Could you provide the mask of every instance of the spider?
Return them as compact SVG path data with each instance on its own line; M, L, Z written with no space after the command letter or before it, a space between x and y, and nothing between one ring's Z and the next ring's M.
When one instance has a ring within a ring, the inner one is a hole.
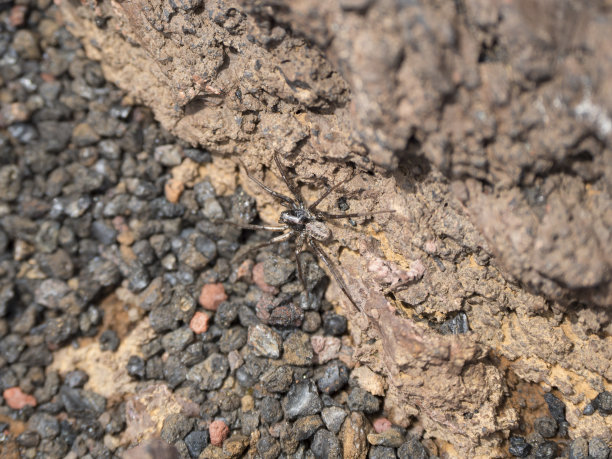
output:
M247 177L279 201L281 205L288 209L281 212L279 219L279 225L242 224L228 221L232 225L245 229L256 230L264 230L274 232L283 232L283 234L249 248L248 253L255 251L270 245L295 239L295 254L298 277L306 294L308 294L304 273L300 256L304 251L310 251L324 263L340 287L343 292L354 306L358 307L340 273L323 250L319 244L329 242L332 238L332 233L325 221L330 220L357 217L367 217L375 214L396 212L392 210L387 210L364 213L333 214L316 208L330 193L349 181L356 175L354 171L346 178L325 191L319 198L310 205L306 204L294 182L290 180L286 170L279 158L278 154L274 154L274 161L283 180L294 198L292 198L273 190L252 175L241 161Z

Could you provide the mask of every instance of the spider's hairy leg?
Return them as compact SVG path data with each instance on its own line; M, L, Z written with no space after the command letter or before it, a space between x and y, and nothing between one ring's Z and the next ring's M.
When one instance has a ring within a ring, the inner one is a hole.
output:
M365 212L361 213L339 214L331 214L324 211L317 211L316 213L317 217L321 217L325 219L337 219L357 217L366 217L386 213L394 213L396 210L378 210L380 211Z
M302 263L300 257L300 255L304 252L303 247L305 240L305 236L301 233L296 240L295 245L295 256L297 269L298 277L302 285L304 291L307 295L308 293L307 285L304 277Z
M243 161L239 159L239 161L244 169L246 174L248 178L254 182L271 195L276 198L280 200L282 205L286 207L293 208L297 207L295 201L289 197L275 191L270 188L253 176L250 173Z
M281 225L277 226L273 225L265 225L247 224L239 223L228 220L213 220L213 223L228 224L242 229L251 230L262 230L276 232L280 232L285 231L289 227L286 225Z
M295 233L291 231L280 235L273 238L268 241L261 242L250 247L245 251L241 253L236 254L231 261L233 263L237 263L243 260L250 254L264 247L289 240L293 237Z
M349 176L343 180L333 186L320 196L316 201L309 205L308 210L312 211L315 210L318 205L331 193L339 187L353 179L355 175L355 170L353 169Z
M278 169L284 181L298 203L303 205L303 199L299 191L294 182L290 179L284 166L281 162L279 157L277 153L274 154L274 159Z
M358 309L361 310L352 297L349 292L348 288L337 269L318 244L312 239L308 237L308 244L316 254L323 262L329 270L343 292L354 306Z

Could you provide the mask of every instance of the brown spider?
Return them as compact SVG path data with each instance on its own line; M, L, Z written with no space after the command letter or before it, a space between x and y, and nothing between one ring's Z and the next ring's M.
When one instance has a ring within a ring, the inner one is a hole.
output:
M355 175L354 171L346 178L325 191L317 200L310 205L306 205L298 189L288 176L286 171L277 154L274 154L274 160L283 180L287 186L294 198L289 197L273 190L251 175L245 165L241 162L248 177L263 189L278 200L287 210L281 212L278 226L266 225L243 224L232 222L226 222L244 229L257 230L263 230L284 233L265 242L257 244L249 249L247 253L254 251L269 245L295 239L295 253L298 277L307 296L308 291L304 276L300 255L305 251L311 251L314 255L322 260L344 293L354 306L358 307L348 290L348 288L337 269L319 245L329 241L332 236L332 232L324 222L328 220L357 217L367 217L375 214L395 212L393 210L388 210L365 213L334 214L319 210L316 207L332 192L342 185L350 181Z

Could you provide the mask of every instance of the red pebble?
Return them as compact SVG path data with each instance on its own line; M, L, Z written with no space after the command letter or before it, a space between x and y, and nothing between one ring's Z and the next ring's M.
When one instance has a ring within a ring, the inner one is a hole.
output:
M392 424L387 418L382 417L374 420L373 424L374 430L378 433L382 433L391 428Z
M207 310L216 311L220 303L224 302L228 298L224 288L223 284L219 283L213 284L207 284L203 287L199 298L199 302L202 307Z
M9 15L9 20L10 24L14 27L18 27L22 26L25 22L25 18L27 13L27 7L24 5L16 5L11 8Z
M13 409L18 410L23 408L28 405L35 407L37 404L36 400L33 396L26 394L18 387L12 387L7 389L3 392L3 396L8 406Z
M210 443L215 446L219 446L219 447L223 445L224 440L228 438L230 431L229 427L221 420L216 420L211 423L209 429L210 439Z
M196 311L189 324L190 329L197 334L203 333L207 331L210 319L209 315L199 311Z
M253 267L252 271L253 281L263 292L268 293L275 295L279 292L278 288L270 285L265 282L264 278L264 274L263 263L258 263Z

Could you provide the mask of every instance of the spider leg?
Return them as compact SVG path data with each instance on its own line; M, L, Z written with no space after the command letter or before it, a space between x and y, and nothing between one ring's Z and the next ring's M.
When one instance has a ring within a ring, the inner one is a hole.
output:
M386 213L394 213L396 210L381 210L379 211L367 212L361 213L339 214L331 214L324 211L317 211L316 213L317 217L322 217L326 219L337 219L357 217L366 217Z
M284 181L291 192L295 198L299 202L297 203L303 204L303 199L299 191L294 182L290 180L286 170L284 166L281 162L277 153L274 154L274 159L278 169Z
M352 171L348 177L333 186L324 193L314 202L307 209L311 211L315 210L318 205L319 204L332 192L342 185L350 181L355 175L355 170L352 170Z
M275 237L267 241L256 244L250 247L245 251L241 253L237 253L231 261L232 263L236 263L243 260L247 255L264 247L271 245L289 240L295 233L291 231Z
M337 269L317 243L312 239L308 237L308 243L313 250L316 254L323 262L329 270L343 292L354 306L359 309L360 309L350 294L348 288Z
M295 243L295 254L296 262L298 277L302 285L304 291L307 295L308 293L307 285L303 273L303 269L300 257L300 255L304 252L303 248L304 242L304 236L300 234L297 239Z
M250 174L249 170L241 160L239 160L243 167L248 178L254 182L271 195L280 200L284 206L292 208L296 207L295 201L287 196L284 195L273 190L267 186L259 180Z
M263 230L275 232L281 232L289 228L287 225L278 226L270 225L263 225L249 224L237 223L232 221L226 220L215 220L214 223L228 224L240 228L250 230Z

